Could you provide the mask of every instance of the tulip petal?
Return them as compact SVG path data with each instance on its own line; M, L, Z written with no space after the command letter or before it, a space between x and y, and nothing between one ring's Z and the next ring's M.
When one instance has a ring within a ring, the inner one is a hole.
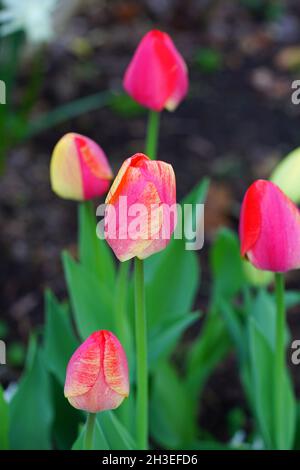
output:
M240 220L241 251L243 257L251 248L257 240L260 232L261 220L261 210L260 208L265 189L265 182L262 180L255 185L250 186L246 194L243 202Z
M56 194L63 198L78 200L83 200L83 187L81 173L81 169L74 140L74 133L68 133L59 140L54 149L50 167L50 177L52 189Z
M298 209L276 185L269 181L258 180L250 186L245 196L243 204L240 230L242 254L247 256L250 261L256 268L268 271L277 272L284 272L300 267L300 214Z
M104 331L104 359L103 357L104 374L105 380L111 389L120 395L127 397L129 393L128 370L127 360L123 349L119 341L112 333Z
M99 332L96 332L87 339L74 353L68 365L64 393L67 398L86 394L95 384L99 374L101 361L101 351L99 341Z

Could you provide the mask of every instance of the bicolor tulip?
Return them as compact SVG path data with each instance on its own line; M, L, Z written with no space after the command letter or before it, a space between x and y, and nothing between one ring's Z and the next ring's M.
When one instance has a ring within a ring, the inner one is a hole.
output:
M74 353L71 358L67 367L66 378L64 392L65 396L73 407L92 413L96 413L102 411L117 408L129 394L129 390L128 369L126 355L120 342L111 332L104 330L100 330L89 336Z
M140 104L155 111L161 111L165 108L171 111L175 109L185 96L188 90L188 76L186 64L168 34L157 30L152 30L145 35L138 46L132 59L126 71L123 83L125 89L130 96Z
M73 133L68 133L61 138L56 145L53 152L50 165L50 178L53 191L58 195L63 198L81 201L99 197L108 191L113 175L105 154L98 144L89 138L79 134Z
M250 186L245 195L241 209L240 226L241 254L247 258L256 268L274 272L285 272L300 267L300 214L298 209L294 204L274 183L264 180L257 180Z
M120 261L125 261L136 256L143 259L165 248L169 242L177 221L176 192L175 174L171 165L161 161L150 160L146 155L139 153L125 160L111 187L106 199L107 206L105 216L105 238Z

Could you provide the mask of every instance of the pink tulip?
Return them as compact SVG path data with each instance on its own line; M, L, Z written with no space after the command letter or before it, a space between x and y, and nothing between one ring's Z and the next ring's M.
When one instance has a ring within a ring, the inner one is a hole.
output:
M74 353L71 358L67 367L66 378L64 393L69 402L73 407L93 413L117 408L129 394L128 369L126 355L119 341L111 332L104 330L100 330L89 336Z
M155 111L160 111L165 108L171 111L175 109L185 96L188 90L188 77L186 65L182 57L177 50L172 40L168 34L157 30L152 30L145 35L141 41L126 71L123 83L125 89L130 96L136 101L142 105Z
M141 259L145 258L156 252L160 251L166 247L175 228L177 218L176 205L176 185L174 172L171 165L161 161L153 161L143 154L139 153L125 160L106 198L107 207L105 217L105 236L107 241L120 261L124 261L136 256Z
M257 180L250 186L245 195L241 209L240 226L241 254L249 259L249 260L256 268L274 272L284 272L300 267L300 214L298 209L286 195L272 182L263 180Z
M63 198L81 201L90 199L95 197L99 197L107 192L113 175L104 152L97 143L85 136L74 133L68 133L61 138L55 146L51 160L50 169L50 176L52 189L58 195Z

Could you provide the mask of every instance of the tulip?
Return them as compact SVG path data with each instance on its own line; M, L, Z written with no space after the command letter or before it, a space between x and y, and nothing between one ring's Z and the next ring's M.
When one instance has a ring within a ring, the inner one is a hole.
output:
M171 111L175 109L185 96L188 90L188 77L186 65L182 57L177 50L172 40L168 34L157 30L152 30L145 35L141 41L126 71L123 83L125 89L130 96L140 104L154 111L161 111L165 108Z
M156 252L160 251L166 247L175 228L177 218L176 205L176 187L174 171L171 165L161 161L152 161L146 155L139 153L125 160L116 178L111 187L106 199L107 206L105 216L105 238L120 261L125 261L135 256L141 259L146 258ZM135 211L139 213L138 218Z
M65 396L73 407L93 413L117 408L129 394L128 369L126 355L119 341L111 332L104 330L100 330L89 336L74 353L71 358L67 367L65 387L64 392Z
M81 201L99 197L107 192L113 175L103 150L92 140L82 135L74 133L68 133L61 138L55 146L51 160L50 169L50 176L52 189L58 195L63 198Z
M299 185L300 177L300 148L297 148L286 156L276 167L271 175L270 180L279 186L282 191L294 202L297 204L300 203L300 183Z
M288 271L300 267L300 215L298 209L290 199L272 182L263 180L257 180L250 186L245 195L241 209L240 226L241 254L247 258L256 268L279 273Z

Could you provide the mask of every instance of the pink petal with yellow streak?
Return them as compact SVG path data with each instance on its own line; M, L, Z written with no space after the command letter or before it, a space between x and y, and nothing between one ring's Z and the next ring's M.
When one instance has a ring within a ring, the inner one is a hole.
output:
M110 389L122 396L126 398L129 394L128 368L127 359L123 349L118 339L110 332L106 331L103 332L104 338L104 352L103 367L105 380Z
M75 352L69 362L67 369L65 386L64 390L65 396L69 398L74 396L83 395L93 387L100 373L102 357L101 348L102 337L101 332L94 332Z

